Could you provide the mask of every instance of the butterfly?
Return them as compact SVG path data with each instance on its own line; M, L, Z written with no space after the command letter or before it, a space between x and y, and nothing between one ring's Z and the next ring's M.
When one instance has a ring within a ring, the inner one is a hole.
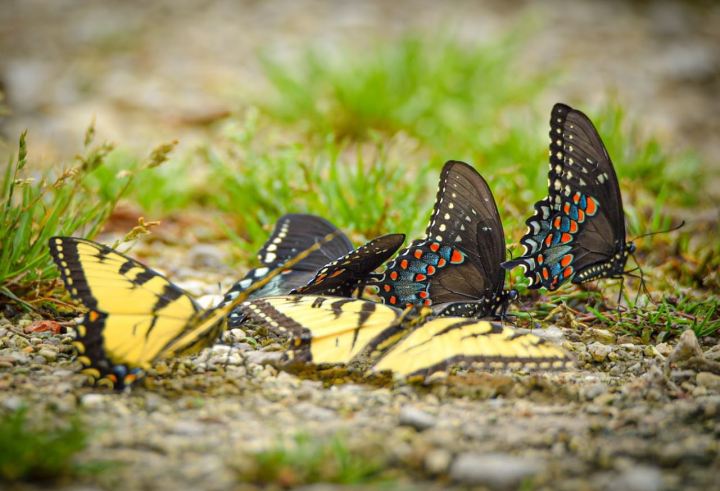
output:
M530 282L530 288L544 287L553 291L568 280L577 284L601 278L621 278L628 258L635 250L635 244L626 241L625 219L618 181L611 159L595 127L586 115L564 104L558 103L552 109L550 124L549 192L547 197L534 204L534 215L527 219L528 230L520 241L524 248L523 256L502 264L506 270L520 265Z
M278 219L270 236L258 252L257 256L262 265L249 271L242 279L234 284L225 295L224 302L230 302L240 293L296 255L317 243L330 233L335 233L336 237L297 263L291 268L286 268L268 284L252 293L249 298L287 294L294 289L304 285L313 278L318 271L329 262L342 256L353 250L352 244L346 235L325 219L311 214L285 214ZM231 328L241 324L244 318L241 309L235 309L230 315L229 320Z
M387 234L374 239L334 261L326 265L318 271L314 278L303 286L295 289L290 293L297 294L330 295L344 297L350 297L359 286L368 280L370 273L376 269L395 253L405 240L405 234Z
M429 375L454 366L484 366L490 368L512 367L541 368L562 368L572 360L561 348L530 333L521 333L498 323L455 317L436 317L428 321L422 316L414 318L406 311L366 300L323 296L304 295L294 296L266 297L245 302L243 306L252 321L266 324L273 331L288 338L290 347L285 355L285 361L319 365L345 364L376 372L390 370L401 376Z
M403 307L414 305L432 306L437 314L479 318L504 313L510 300L516 298L517 291L504 291L505 272L499 265L505 258L505 244L504 233L498 210L488 184L473 167L463 162L449 161L444 165L432 216L423 239L415 240L390 263L382 274L373 276L368 285L374 285L383 302L390 305Z
M77 335L74 344L79 353L78 359L85 368L83 372L99 384L113 386L120 389L133 383L158 359L193 353L213 343L225 329L224 319L230 311L279 274L282 269L276 268L239 294L230 302L223 303L214 308L203 310L191 296L162 275L131 258L104 245L83 239L70 237L50 237L49 242L50 253L69 294L88 309L77 327ZM335 234L330 234L321 241L297 255L285 265L290 267L334 238Z

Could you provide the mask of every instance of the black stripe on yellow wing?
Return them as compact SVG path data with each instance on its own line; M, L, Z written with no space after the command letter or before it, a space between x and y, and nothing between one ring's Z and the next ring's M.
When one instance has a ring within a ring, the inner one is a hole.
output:
M268 297L247 302L242 306L252 321L265 323L274 332L286 335L290 340L291 346L287 355L289 360L319 364L358 364L374 357L381 351L401 337L404 331L402 311L391 307L369 301L334 297L306 295Z
M61 277L69 293L89 309L78 327L78 334L75 344L81 355L79 359L87 367L85 372L96 379L107 378L110 382L121 386L134 380L140 369L146 369L165 347L200 309L192 298L162 275L134 260L106 246L82 239L65 237L54 237L49 240L50 253L60 272Z
M373 371L390 370L401 376L426 376L436 372L443 371L453 366L477 366L487 368L529 368L552 369L564 368L572 360L561 348L531 333L521 333L498 323L463 319L450 317L439 317L420 325L389 350L373 367Z
M283 264L283 268L276 268L248 288L212 309L201 310L190 296L163 276L132 259L106 246L82 239L67 237L52 237L49 242L50 251L69 293L89 309L78 327L78 334L75 344L80 354L79 359L87 368L85 372L100 383L106 382L119 388L132 382L157 359L195 352L213 343L225 329L225 319L229 312L283 271L285 267L290 267L336 237L334 232Z

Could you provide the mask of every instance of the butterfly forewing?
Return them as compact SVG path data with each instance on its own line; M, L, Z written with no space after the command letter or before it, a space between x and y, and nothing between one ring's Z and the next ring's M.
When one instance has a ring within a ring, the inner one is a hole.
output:
M357 287L362 283L368 280L370 273L386 261L402 244L405 238L404 234L388 234L372 240L338 259L326 265L305 285L296 289L291 293L310 295L331 295L345 297L351 296Z

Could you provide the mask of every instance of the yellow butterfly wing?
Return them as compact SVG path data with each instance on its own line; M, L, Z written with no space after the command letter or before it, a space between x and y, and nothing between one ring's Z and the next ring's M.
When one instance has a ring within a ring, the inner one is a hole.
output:
M111 381L115 382L133 374L133 368L145 369L154 361L170 341L176 337L201 309L189 295L162 275L134 260L106 246L82 239L66 237L52 237L49 242L51 255L70 294L89 309L78 328L78 337L75 343L81 355L79 360L88 367L86 372L95 378L109 377Z
M293 295L289 296L266 297L241 304L251 321L266 323L271 330L288 336L291 340L291 347L287 355L290 360L320 364L354 363L376 351L381 350L399 338L405 330L402 326L402 311L378 303L362 300L337 297L305 295Z
M394 346L373 366L373 371L391 370L402 376L427 375L455 365L465 366L478 365L490 368L525 368L529 367L546 368L561 368L570 363L571 359L561 348L531 333L521 333L498 323L451 317L438 317L420 325Z

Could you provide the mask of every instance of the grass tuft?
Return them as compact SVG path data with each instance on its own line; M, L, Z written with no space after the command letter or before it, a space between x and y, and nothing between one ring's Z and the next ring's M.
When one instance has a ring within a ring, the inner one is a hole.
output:
M87 446L88 437L79 418L72 419L65 427L46 424L41 426L33 425L29 422L26 409L22 408L3 416L0 420L0 480L13 481L53 480L78 474L81 470L73 461L73 457Z
M278 445L273 448L254 454L252 458L251 469L239 478L244 481L249 481L263 485L277 485L287 488L315 483L356 484L378 482L383 478L384 463L375 455L362 455L351 450L343 437L336 435L328 440L316 440L308 434L298 433L290 445Z

